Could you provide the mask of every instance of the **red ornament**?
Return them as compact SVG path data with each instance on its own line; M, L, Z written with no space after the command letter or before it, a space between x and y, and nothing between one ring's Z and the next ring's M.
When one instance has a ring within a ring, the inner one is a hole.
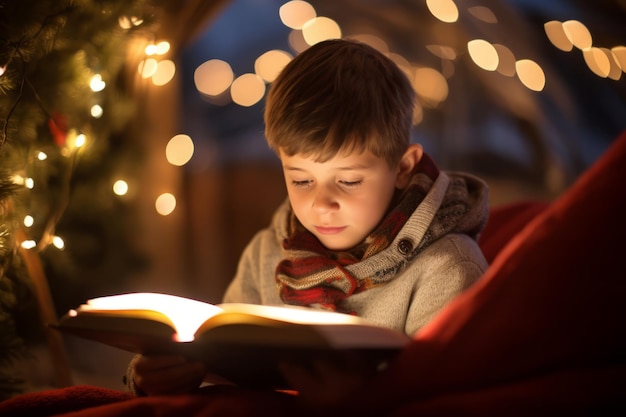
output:
M67 122L67 118L63 114L57 113L53 113L52 117L48 121L48 127L55 142L57 146L62 147L65 145L67 138L68 133Z

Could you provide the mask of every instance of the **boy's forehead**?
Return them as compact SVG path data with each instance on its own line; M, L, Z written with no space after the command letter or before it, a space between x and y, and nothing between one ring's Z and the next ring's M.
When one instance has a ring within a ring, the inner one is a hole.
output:
M279 156L284 166L295 167L300 164L329 164L342 166L353 169L368 168L380 162L384 162L384 159L375 155L370 151L368 150L352 152L340 152L330 159L323 161L319 159L319 154L309 154L297 153L289 156L283 149L279 149Z

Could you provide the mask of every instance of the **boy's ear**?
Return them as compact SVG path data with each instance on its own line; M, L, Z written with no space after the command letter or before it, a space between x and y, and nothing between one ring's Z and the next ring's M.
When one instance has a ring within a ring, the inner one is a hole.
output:
M396 188L405 188L410 180L411 174L414 169L420 161L423 155L423 147L419 144L411 144L402 157L398 165L398 172L396 180Z

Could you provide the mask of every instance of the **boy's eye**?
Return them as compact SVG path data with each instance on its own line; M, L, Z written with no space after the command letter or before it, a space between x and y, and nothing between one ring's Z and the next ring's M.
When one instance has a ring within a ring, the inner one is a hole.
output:
M353 188L359 186L362 182L362 180L359 180L355 181L339 181L343 186L349 188Z
M306 187L311 184L311 180L292 180L291 182L294 187L299 187L301 188Z

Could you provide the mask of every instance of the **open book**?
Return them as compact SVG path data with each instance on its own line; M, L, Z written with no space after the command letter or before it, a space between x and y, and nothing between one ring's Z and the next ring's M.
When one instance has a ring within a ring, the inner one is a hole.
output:
M350 315L290 306L268 306L236 303L215 305L177 296L155 293L130 293L96 298L67 313L53 327L63 332L133 352L145 354L179 354L204 361L211 371L241 385L270 388L287 388L277 367L281 361L297 362L305 365L320 359L345 363L356 357L363 366L380 367L412 339L403 333L375 325L361 318Z

